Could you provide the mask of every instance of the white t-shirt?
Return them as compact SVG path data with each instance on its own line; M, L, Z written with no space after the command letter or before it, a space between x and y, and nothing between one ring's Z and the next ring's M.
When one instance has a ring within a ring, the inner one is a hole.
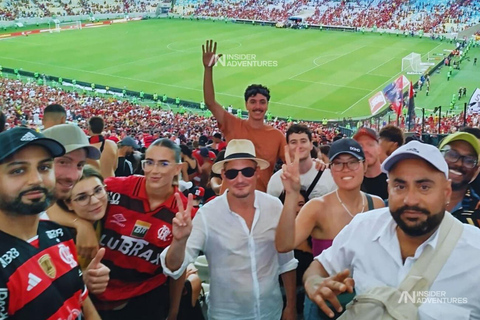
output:
M331 174L330 169L325 169L322 175L314 188L309 196L309 199L320 197L330 192L334 191L337 187L335 183ZM270 178L267 188L267 193L275 197L279 197L284 190L281 180L280 176L282 172L282 168ZM313 163L311 169L305 173L300 175L300 181L302 189L307 190L310 186L318 172Z

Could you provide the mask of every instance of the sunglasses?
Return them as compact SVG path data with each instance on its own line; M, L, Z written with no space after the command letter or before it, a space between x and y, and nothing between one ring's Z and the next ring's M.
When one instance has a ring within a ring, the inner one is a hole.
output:
M248 167L238 170L236 169L231 169L224 172L225 177L230 180L232 180L236 178L239 172L241 172L244 177L248 178L252 177L255 173L256 172L256 168Z

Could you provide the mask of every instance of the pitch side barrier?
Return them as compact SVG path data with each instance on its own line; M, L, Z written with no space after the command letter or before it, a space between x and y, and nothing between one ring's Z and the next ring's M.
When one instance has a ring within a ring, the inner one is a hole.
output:
M140 99L140 92L138 91L128 90L124 88L112 87L100 84L94 84L94 88L91 83L68 78L63 78L53 75L39 74L36 78L36 73L18 69L18 70L6 67L2 67L2 72L6 74L11 74L15 79L15 76L30 78L36 81L40 78L43 82L43 86L47 83L50 87L53 81L62 86L62 90L67 91L70 86L74 91L92 92L96 92L104 94L107 93L120 98L125 97L131 98L135 97ZM195 108L200 109L200 104L195 102L180 100L180 105L190 108ZM168 97L164 102L162 98L164 93L160 92L159 91L157 100L170 104L175 104L176 100L175 98ZM154 94L150 93L144 93L144 100L154 100ZM244 112L245 116L248 113ZM61 79L62 83L59 83ZM125 95L123 94L125 90Z
M276 24L276 22L268 21L257 20L239 19L235 19L234 21L235 23L246 24L256 24L265 26L269 26L274 27Z
M309 24L309 28L313 29L330 30L336 31L357 32L357 28L353 27L345 26L337 26L323 25Z
M332 26L326 25L308 24L309 25L302 24L298 25L303 29L304 29L306 25L308 28L313 29L329 30L340 31L344 31L355 32L358 30L354 27L344 26ZM234 19L233 21L236 23L245 24L249 24L267 26L276 26L278 22L272 21L255 20L245 19Z

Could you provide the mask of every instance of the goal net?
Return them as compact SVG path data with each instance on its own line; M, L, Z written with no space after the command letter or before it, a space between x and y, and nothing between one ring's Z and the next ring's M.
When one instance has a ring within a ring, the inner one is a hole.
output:
M409 74L422 74L428 69L429 65L428 63L422 63L421 56L420 54L412 52L408 55L402 59L402 72Z
M52 24L50 28L50 32L58 32L68 30L75 30L82 29L82 26L81 21L74 21L66 22L62 22L57 19L54 19ZM53 26L54 24L54 28L52 28Z

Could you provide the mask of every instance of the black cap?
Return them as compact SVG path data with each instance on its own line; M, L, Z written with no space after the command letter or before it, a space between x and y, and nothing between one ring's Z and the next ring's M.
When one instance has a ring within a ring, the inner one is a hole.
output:
M339 155L342 154L349 154L355 157L360 160L364 160L365 156L363 151L359 143L353 139L347 138L349 139L341 139L336 141L332 143L329 151L328 156L331 161Z
M203 135L199 137L199 145L201 146L205 146L208 141L208 137L204 135Z
M53 139L45 138L43 134L39 133L34 130L24 127L16 127L0 133L0 162L1 162L24 147L31 145L38 145L47 149L54 158L65 154L65 149L61 143Z
M120 142L121 146L128 146L132 147L137 150L141 148L140 147L135 141L132 137L128 136L121 140Z

